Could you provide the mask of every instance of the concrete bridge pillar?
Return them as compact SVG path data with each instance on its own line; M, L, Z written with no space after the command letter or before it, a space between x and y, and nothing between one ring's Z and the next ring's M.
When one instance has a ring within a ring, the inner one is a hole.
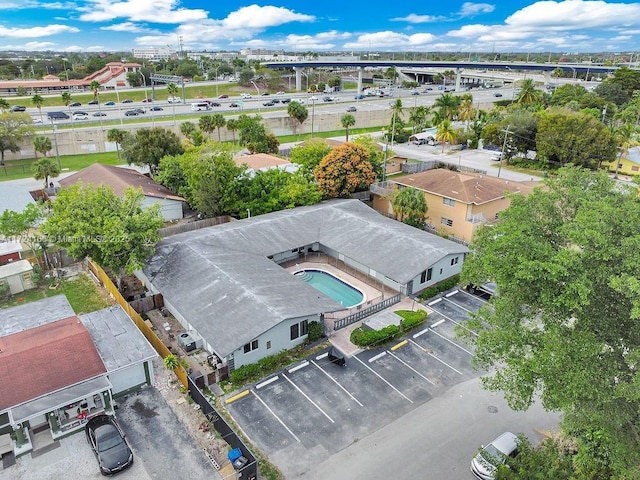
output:
M297 92L300 92L302 89L302 68L300 67L293 67L293 69L295 73L295 87Z
M456 74L455 87L455 91L459 91L460 90L461 78L461 70L460 68L456 68L455 72Z
M550 84L552 71L548 70L545 70L543 73L545 81L545 85L546 85Z
M362 91L362 89L363 77L364 67L358 67L358 75L357 88L357 92L359 95Z

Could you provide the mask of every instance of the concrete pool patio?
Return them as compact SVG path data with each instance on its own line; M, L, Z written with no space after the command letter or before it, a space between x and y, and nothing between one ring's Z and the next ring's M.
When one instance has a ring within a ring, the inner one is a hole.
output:
M400 302L365 319L338 330L333 329L334 320L344 317L354 312L358 306L330 315L326 315L324 320L326 333L331 343L348 357L360 352L361 348L350 342L351 332L365 323L380 317L384 318L383 323L388 324L387 319L390 313L399 310L407 310L424 309L429 314L432 310L409 297L403 295ZM307 255L306 260L288 264L285 269L292 274L297 271L307 269L316 269L323 270L359 289L365 296L364 304L381 300L397 294L398 293L388 288L377 288L364 281L361 274L355 271L359 278L329 263L336 260L325 255L319 254Z

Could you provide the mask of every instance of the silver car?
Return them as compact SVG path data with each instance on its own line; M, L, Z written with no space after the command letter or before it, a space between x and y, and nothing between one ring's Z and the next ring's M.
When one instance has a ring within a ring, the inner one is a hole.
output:
M486 446L482 447L478 453L471 462L471 471L476 478L480 480L493 480L495 472L498 466L505 463L507 456L515 457L517 454L517 436L510 432L505 432L498 437Z

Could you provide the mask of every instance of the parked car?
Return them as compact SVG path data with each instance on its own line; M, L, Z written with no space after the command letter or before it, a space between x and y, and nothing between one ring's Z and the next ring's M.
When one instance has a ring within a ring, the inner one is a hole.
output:
M105 103L105 106L111 106L115 105L115 102L113 101L109 101Z
M502 158L502 152L496 152L492 154L490 158L491 161L500 161Z
M122 103L126 104L128 103L132 103L134 102L130 99L126 99L121 102Z
M106 113L100 111L92 113L92 116L97 117L103 117L107 115Z
M16 105L12 107L11 106L11 111L14 112L24 112L26 111L26 107L20 105Z
M354 106L349 106L351 107L348 107L346 111L349 112L356 112L357 110L358 109Z
M113 415L96 415L88 421L85 427L85 432L87 440L97 459L101 474L106 475L110 475L121 471L129 467L133 464L133 454L126 440L125 435Z
M88 105L97 105L99 104L99 100L95 99L93 100L88 102Z
M69 107L78 107L82 105L80 102L74 102L69 104Z
M471 471L475 477L481 480L493 480L495 472L498 466L505 463L507 457L515 457L517 454L517 436L510 432L505 432L495 439L489 445L482 447L478 453L471 462Z
M152 111L163 111L163 108L159 106L154 106L149 109Z
M136 116L138 115L138 111L136 110L127 110L129 111L125 111L124 115L127 116Z

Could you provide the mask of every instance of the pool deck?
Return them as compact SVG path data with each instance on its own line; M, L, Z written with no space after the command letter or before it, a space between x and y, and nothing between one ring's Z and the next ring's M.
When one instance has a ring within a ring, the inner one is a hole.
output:
M349 339L352 331L362 325L363 323L383 314L388 314L389 311L423 309L430 313L430 308L413 301L410 297L403 296L400 303L394 305L363 320L336 331L333 330L333 322L334 318L325 318L325 329L329 336L330 342L344 354L348 357L360 352L361 348L351 343ZM325 262L316 262L302 261L286 268L291 274L302 269L310 269L323 270L347 282L362 291L366 297L365 301L368 300L382 297L382 291L374 287L338 268ZM348 311L341 315L336 315L336 318L348 315ZM385 291L385 295L389 296L389 291Z

